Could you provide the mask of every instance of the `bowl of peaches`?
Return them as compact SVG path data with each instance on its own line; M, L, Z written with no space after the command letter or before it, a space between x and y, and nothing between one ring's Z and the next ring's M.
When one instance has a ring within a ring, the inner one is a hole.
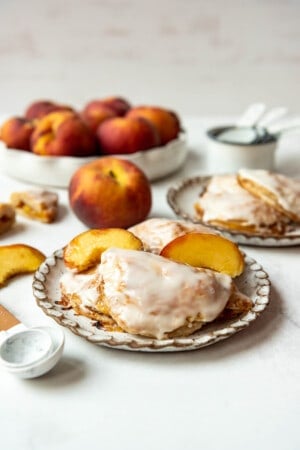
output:
M31 103L21 116L8 117L0 124L0 159L2 171L8 175L31 183L61 187L67 187L73 173L82 165L99 158L112 155L132 161L152 180L171 174L182 166L187 156L187 148L179 114L160 106L132 106L128 100L121 97L109 97L90 101L79 111L71 106L47 100L38 100Z

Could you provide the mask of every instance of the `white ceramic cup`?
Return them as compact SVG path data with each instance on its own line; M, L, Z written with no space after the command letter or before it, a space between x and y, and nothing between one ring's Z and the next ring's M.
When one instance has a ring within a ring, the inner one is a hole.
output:
M230 127L217 127L207 130L206 137L206 141L207 167L210 173L230 173L238 171L240 168L257 169L274 170L275 164L275 153L277 145L277 141L276 137L268 143L252 144L243 144L222 142L217 139L218 134Z

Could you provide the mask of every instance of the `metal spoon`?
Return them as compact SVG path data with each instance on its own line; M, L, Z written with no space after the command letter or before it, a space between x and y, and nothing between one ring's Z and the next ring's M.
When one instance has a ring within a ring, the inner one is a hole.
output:
M267 128L270 124L287 114L287 108L285 107L276 107L265 113L262 117L257 123L258 126L263 128Z
M266 108L265 104L261 103L255 103L251 105L250 105L238 120L236 124L236 127L253 127L259 120L262 116L265 111Z
M254 103L248 107L233 127L229 127L218 135L217 138L221 142L237 144L251 144L259 140L260 134L255 125L259 120L263 114L266 108L265 104L261 103Z
M300 129L300 117L294 117L292 118L288 118L285 120L274 124L268 127L268 132L273 135L280 137L282 134L292 130L296 130Z

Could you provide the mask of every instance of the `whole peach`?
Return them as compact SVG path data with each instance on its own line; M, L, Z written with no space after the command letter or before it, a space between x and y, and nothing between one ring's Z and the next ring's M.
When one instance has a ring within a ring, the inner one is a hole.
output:
M31 120L35 119L39 119L52 112L57 111L72 111L74 110L70 106L64 105L59 104L48 100L38 100L29 105L25 112L25 116L26 118Z
M152 199L150 183L144 172L133 163L127 160L113 157L102 157L79 168L72 177L69 186L69 199L71 208L80 221L91 228L109 228L113 227L122 228L127 228L145 219L150 212Z
M106 120L117 116L117 113L111 108L102 103L101 100L93 100L86 105L82 111L81 116L84 121L95 134L99 125Z
M116 115L120 116L124 116L129 110L131 107L130 103L125 99L121 97L113 96L112 97L108 97L101 100L100 99L101 103L107 106L115 111Z
M0 136L1 140L5 143L8 148L12 148L30 151L30 139L32 134L34 130L34 126L33 122L23 117L12 117L4 122L2 126L1 125Z
M137 118L117 117L105 121L99 126L96 133L102 153L107 155L122 154L128 154L149 149L158 146L160 143L158 132L156 128L147 120L142 118Z
M142 117L152 122L157 128L160 136L161 144L164 145L172 140L177 138L180 132L181 128L180 121L178 115L174 112L161 107L153 106L138 106L130 109L126 116L130 118L137 117Z
M61 156L89 156L97 153L97 145L95 137L84 122L80 118L77 114L67 111L49 113L39 120L31 137L31 147L33 152L38 155Z

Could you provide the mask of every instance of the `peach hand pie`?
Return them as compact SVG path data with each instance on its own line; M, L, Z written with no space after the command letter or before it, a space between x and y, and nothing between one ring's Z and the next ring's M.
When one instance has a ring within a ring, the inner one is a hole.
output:
M61 277L60 283L64 301L69 303L77 312L99 321L103 328L110 331L121 331L160 339L177 336L187 336L199 329L206 323L211 322L224 312L228 303L232 313L235 307L240 313L250 309L251 301L238 293L230 276L207 269L193 267L175 262L161 256L142 251L111 248L104 252L97 267L88 273L80 274L68 271Z
M246 189L240 185L237 175L218 175L211 178L203 194L201 194L194 205L197 216L205 223L215 226L219 226L229 230L256 233L276 234L279 235L283 233L287 224L290 222L289 218L273 207L254 195Z
M162 218L150 218L128 229L143 242L144 249L153 253L159 254L166 245L174 239L187 233L195 232L202 233L217 234L217 232L206 226L199 224L195 224L187 221L179 220L174 220Z
M300 180L290 178L278 173L275 173L264 170L253 170L241 169L238 173L238 180L242 187L261 200L293 221L300 222Z
M66 270L59 281L63 305L72 307L75 312L95 320L103 330L125 332L160 339L190 335L205 324L220 318L233 318L251 309L252 301L237 290L232 278L242 272L244 267L243 257L237 246L229 241L227 246L223 237L212 234L189 233L171 240L162 250L162 256L141 249L121 248L106 245L98 259L88 270L79 272L66 266ZM191 246L203 252L204 257L198 260L191 259ZM216 246L220 246L220 252L215 248L214 254L221 256L217 264L210 251ZM175 260L179 251L181 261ZM204 262L206 267L196 266ZM233 262L227 262L232 258Z
M42 222L47 223L53 222L57 216L58 208L58 196L56 193L44 190L29 190L31 191L15 192L11 193L10 201L11 203L18 213L28 218Z

